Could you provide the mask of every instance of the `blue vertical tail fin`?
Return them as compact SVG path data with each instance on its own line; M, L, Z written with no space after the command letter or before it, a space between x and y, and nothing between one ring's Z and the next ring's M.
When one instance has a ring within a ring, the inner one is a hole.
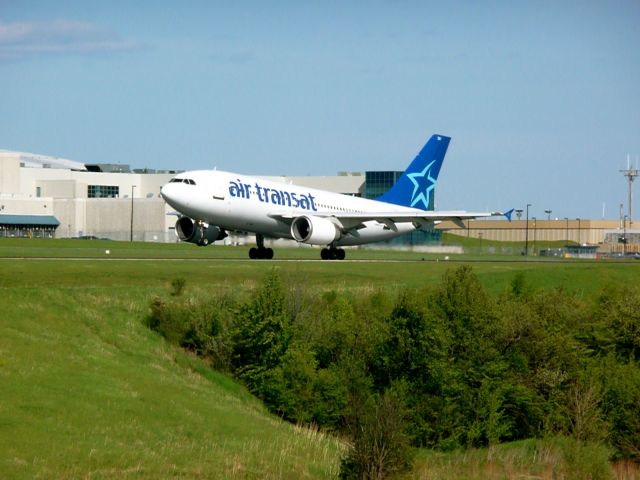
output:
M393 187L375 200L397 205L428 210L434 210L434 188L451 138L440 135L433 135L429 140Z
M512 219L512 215L515 209L513 208L503 214L508 220L511 224Z

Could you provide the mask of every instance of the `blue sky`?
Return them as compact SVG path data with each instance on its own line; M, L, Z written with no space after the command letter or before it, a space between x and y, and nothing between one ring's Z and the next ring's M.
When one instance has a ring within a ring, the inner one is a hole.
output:
M477 210L517 208L531 202L531 215L543 218L545 209L553 209L552 217L601 218L604 202L606 218L618 218L619 204L627 200L626 182L619 170L640 153L640 1L523 2L335 1L157 2L83 1L45 2L0 0L0 148L53 155L84 162L122 162L136 167L192 169L216 168L257 174L332 175L339 171L403 170L433 132L453 137L436 192L436 208ZM637 208L640 214L640 187L636 186Z

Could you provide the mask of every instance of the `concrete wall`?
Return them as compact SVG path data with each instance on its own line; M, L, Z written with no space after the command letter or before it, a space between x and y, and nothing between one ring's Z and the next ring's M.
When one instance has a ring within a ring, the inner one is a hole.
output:
M165 230L165 201L156 198L148 199L133 199L133 202L129 199L88 199L86 205L86 231L99 236L107 232L119 231L131 233L131 216L133 203L133 232L151 231L156 232Z
M18 195L8 194L0 194L0 212L4 214L33 215L55 215L55 209L53 205L53 199L49 198L25 198Z
M504 220L472 220L465 223L465 228L461 228L451 222L442 222L437 228L459 236L511 242L524 242L528 236L529 241L556 241L586 244L599 244L604 242L606 231L620 228L619 221L603 220L599 221L585 220L535 220L530 219L528 223L524 220L515 220L511 222Z
M87 198L88 185L113 186L119 186L119 198L130 198L132 194L136 198L159 197L160 187L169 181L174 175L166 174L107 173L75 171L60 169L32 168L19 168L8 173L8 182L13 185L18 184L20 188L14 191L27 197L36 196L36 187L40 186L52 194L43 196L51 196L57 198ZM75 184L75 188L71 189L70 184ZM6 163L0 160L0 165Z
M36 198L38 195L38 187L40 190L40 197L67 198L74 198L83 197L82 193L84 193L84 197L86 197L86 184L79 184L79 183L73 180L54 180L42 181L38 180L35 182L36 192ZM81 188L84 185L85 188Z
M20 192L18 179L20 178L20 159L19 155L5 152L0 152L0 195L7 195L16 194Z
M53 199L55 215L61 224L57 229L56 237L60 238L90 235L118 240L129 240L131 233L131 199ZM159 198L145 199L133 198L133 229L134 239L138 238L143 239L157 237L157 241L173 241L173 233L170 229L175 223L175 217L167 215L167 208L165 202Z
M172 174L141 174L139 177L139 190L135 196L142 198L160 198L160 190L163 185L169 182L170 179L176 175Z

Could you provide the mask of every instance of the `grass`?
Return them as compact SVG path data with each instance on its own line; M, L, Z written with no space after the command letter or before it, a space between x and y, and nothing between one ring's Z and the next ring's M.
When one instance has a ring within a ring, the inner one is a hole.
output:
M0 258L3 274L0 278L0 286L41 287L64 285L68 287L127 288L131 286L164 287L177 277L184 277L190 286L199 285L206 289L252 287L271 267L279 268L287 278L297 278L314 287L356 292L363 289L416 287L437 283L445 271L453 265L470 262L484 285L491 292L498 293L506 289L516 272L524 272L527 280L533 287L562 288L589 295L608 283L636 282L640 277L640 264L637 260L619 261L576 261L557 259L542 262L539 258L527 259L489 255L441 255L379 250L350 250L348 256L354 261L326 262L318 261L318 250L309 248L281 248L276 251L277 259L270 261L249 261L246 247L224 247L214 246L203 248L188 244L167 244L86 240L0 239Z
M153 290L143 287L102 289L62 285L55 287L3 287L0 337L0 478L164 478L171 476L194 478L334 478L338 471L341 446L336 439L287 424L266 413L261 404L228 378L212 371L197 359L168 345L143 325L147 302Z
M105 261L90 259L86 260L1 260L0 288L35 288L63 286L70 288L127 289L133 286L164 288L176 277L183 277L191 288L217 289L252 288L272 268L279 268L285 278L297 279L311 287L356 292L380 288L397 289L408 287L415 288L437 283L447 269L461 262L426 262L376 263L314 262L244 261L222 262L218 260L139 260L135 261L119 260ZM512 262L495 263L474 263L474 268L480 280L490 292L499 293L506 289L517 272L524 272L526 281L534 287L554 288L559 287L586 295L592 294L608 283L632 283L640 280L640 264L592 263L580 263L524 264Z
M397 289L437 283L447 267L471 260L482 283L494 292L503 291L517 272L524 271L527 282L534 287L561 287L589 295L610 282L639 282L640 262L515 262L460 256L455 262L415 253L356 250L352 252L356 262L316 262L317 249L279 249L277 261L248 261L245 247L213 247L76 240L0 239L0 478L164 478L169 476L193 478L336 478L343 446L338 440L310 429L297 428L269 415L259 403L229 378L214 372L196 358L170 346L143 325L149 302L157 294L167 295L175 278L184 277L188 288L200 291L252 288L273 266L282 270L284 279L310 287L356 293L365 289ZM457 478L537 478L532 476L511 477L492 473L496 467L489 459L470 463L456 454L420 453L414 474L419 478L454 478L446 472L458 472ZM539 467L529 463L516 472L537 472ZM306 258L310 261L290 262L287 258ZM368 262L379 258L397 261Z
M466 451L438 452L422 450L417 456L411 478L426 480L446 480L450 479L473 480L533 479L540 480L604 480L617 478L621 480L634 480L640 477L640 468L625 462L611 465L608 461L609 452L605 446L593 444L584 444L568 438L557 437L555 438L526 440L480 449L470 449Z
M188 258L231 259L246 260L248 256L248 246L239 247L219 245L204 247L197 247L193 244L181 243L124 242L105 240L0 238L0 257L55 257L66 258L70 257L91 258L162 258L171 257ZM467 254L439 254L396 250L367 246L361 248L347 247L347 258L358 260L430 260L443 259L446 255L467 260L472 259L515 260L522 260L521 253L524 249L524 242L503 242L464 237L445 233L442 240L443 246L462 246ZM297 247L275 247L275 258L280 260L295 259L316 260L320 258L319 248L302 245ZM530 242L530 252L539 251L544 248L561 248L566 242L538 242L534 244ZM554 258L529 256L527 261L554 260ZM109 255L104 254L109 249Z

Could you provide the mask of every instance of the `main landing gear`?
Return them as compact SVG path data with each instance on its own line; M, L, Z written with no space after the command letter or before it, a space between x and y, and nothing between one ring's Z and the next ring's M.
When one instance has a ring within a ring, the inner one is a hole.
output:
M252 259L272 259L274 255L273 249L264 247L264 236L260 234L257 234L256 237L257 248L255 247L250 248L249 253L249 257Z
M321 251L321 258L324 260L343 260L345 257L345 252L343 249L332 246L328 248L323 248Z

